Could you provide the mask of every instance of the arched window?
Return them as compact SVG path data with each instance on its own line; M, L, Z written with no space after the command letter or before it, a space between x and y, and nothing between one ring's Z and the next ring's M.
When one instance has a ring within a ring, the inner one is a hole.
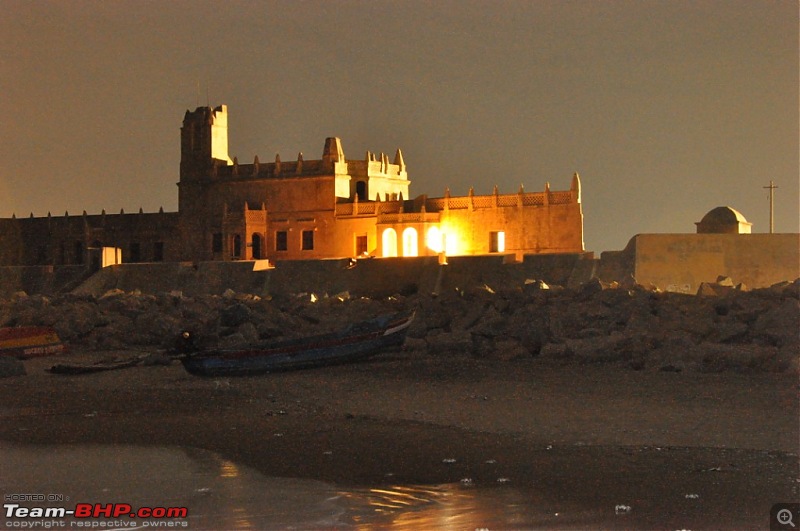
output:
M408 227L403 232L403 256L409 257L413 257L418 256L418 236L416 228Z
M382 238L382 245L383 257L397 257L397 233L393 228L389 228L383 231Z
M257 260L262 258L262 239L260 235L256 233L252 233L252 258Z

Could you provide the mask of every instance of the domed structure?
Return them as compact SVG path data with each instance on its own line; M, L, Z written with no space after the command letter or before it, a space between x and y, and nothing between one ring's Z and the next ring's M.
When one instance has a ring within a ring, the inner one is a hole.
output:
M728 206L721 206L713 209L704 216L701 221L696 223L698 234L750 234L752 224L738 211Z

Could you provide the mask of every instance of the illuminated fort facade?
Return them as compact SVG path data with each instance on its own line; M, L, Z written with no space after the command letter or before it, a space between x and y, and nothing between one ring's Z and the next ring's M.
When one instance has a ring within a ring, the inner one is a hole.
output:
M321 159L284 161L277 155L273 161L242 164L228 156L228 121L227 106L200 107L185 114L181 131L181 153L178 212L95 214L0 219L0 265L100 265L100 248L120 248L123 262L269 260L273 261L351 257L402 257L407 256L505 254L521 259L524 254L583 253L583 221L579 177L574 174L569 190L555 191L525 192L521 187L516 193L483 195L451 196L446 189L443 197L432 198L422 195L412 199L406 164L399 149L391 160L387 155L369 153L359 159L347 159L339 138L326 138Z

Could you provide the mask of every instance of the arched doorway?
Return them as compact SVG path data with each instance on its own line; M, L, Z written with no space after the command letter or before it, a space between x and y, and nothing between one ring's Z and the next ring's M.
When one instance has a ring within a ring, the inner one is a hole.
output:
M262 258L262 238L258 233L253 233L251 238L252 250L252 258L257 260Z
M418 256L418 238L417 229L408 226L403 232L403 257L414 257Z
M383 257L397 257L397 235L396 231L392 228L387 228L382 234L382 251Z

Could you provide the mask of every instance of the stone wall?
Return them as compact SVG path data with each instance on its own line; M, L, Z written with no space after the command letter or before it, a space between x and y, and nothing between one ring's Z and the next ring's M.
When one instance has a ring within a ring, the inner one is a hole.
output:
M634 269L631 273L640 284L653 285L663 290L690 293L695 293L703 282L714 282L718 276L730 277L734 283L742 283L751 288L767 287L781 281L800 278L800 235L796 234L641 234L634 237L626 249L623 260L628 266L633 262ZM603 252L602 260L613 257Z
M696 293L702 283L716 281L719 276L729 277L737 284L742 283L748 288L760 288L800 277L800 236L793 234L762 234L740 235L716 234L648 234L634 236L624 250L604 252L598 261L589 253L526 255L521 262L513 261L513 254L449 257L447 266L439 266L437 256L363 259L353 262L349 259L277 261L275 269L254 272L252 261L216 262L177 262L124 264L103 269L83 284L77 291L98 296L111 289L152 293L179 291L194 295L221 294L227 290L260 295L310 293L334 295L346 291L353 296L387 296L397 293L429 293L468 289L485 284L494 289L521 284L528 280L542 280L550 284L575 287L595 277L607 282L627 282L633 279L640 284L675 292ZM85 266L43 266L39 267L0 267L0 296L18 291L49 294L73 289L86 274Z
M90 274L85 266L9 266L0 268L0 297L7 297L16 292L22 291L29 293L51 294L68 290L77 286L88 278Z
M280 295L304 293L329 294L348 292L353 296L389 296L395 294L428 293L462 290L485 285L499 290L511 284L519 285L528 280L543 280L548 283L565 285L588 281L592 274L581 266L592 263L590 252L570 255L527 255L522 262L515 262L512 255L498 255L451 257L447 266L440 266L436 257L365 259L352 262L348 259L279 261L274 269L253 272L253 261L217 262L178 262L123 264L102 269L88 279L86 269L78 266L0 267L0 296L7 296L19 291L49 295L74 290L78 294L99 296L111 289L149 293L181 291L188 295L219 295L229 290L260 295Z

